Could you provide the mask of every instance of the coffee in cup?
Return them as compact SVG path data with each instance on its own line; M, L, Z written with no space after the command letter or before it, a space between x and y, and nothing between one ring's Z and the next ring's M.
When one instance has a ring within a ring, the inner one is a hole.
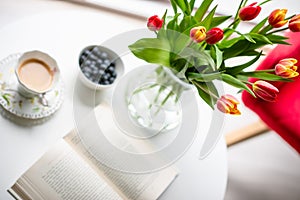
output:
M59 70L55 60L47 54L39 51L31 51L23 54L19 59L18 64L16 68L16 72L17 78L19 82L19 92L26 96L31 97L37 95L44 94L52 89L57 82L59 77Z

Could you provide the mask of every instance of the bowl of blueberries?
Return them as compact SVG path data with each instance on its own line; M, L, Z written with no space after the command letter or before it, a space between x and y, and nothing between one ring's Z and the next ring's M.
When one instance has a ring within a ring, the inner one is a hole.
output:
M80 53L79 58L80 71L79 76L80 80L89 88L99 90L109 88L114 85L117 81L124 73L124 65L120 57L113 51L106 47L97 45L86 46Z

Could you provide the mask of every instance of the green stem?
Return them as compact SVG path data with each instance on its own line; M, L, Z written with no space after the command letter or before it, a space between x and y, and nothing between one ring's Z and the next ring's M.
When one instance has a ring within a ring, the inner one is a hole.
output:
M242 82L246 84L252 85L254 84L248 81L241 80Z
M288 29L288 27L287 27L280 29L272 31L272 32L267 33L267 35L269 35L274 34L274 33L283 31Z
M241 20L238 18L237 18L227 27L231 27L232 26L239 21Z
M269 31L273 28L271 25L269 25L265 26L261 31L260 29L259 34L263 34L262 35Z
M270 1L273 1L271 0L267 0L259 4L257 5L260 6Z

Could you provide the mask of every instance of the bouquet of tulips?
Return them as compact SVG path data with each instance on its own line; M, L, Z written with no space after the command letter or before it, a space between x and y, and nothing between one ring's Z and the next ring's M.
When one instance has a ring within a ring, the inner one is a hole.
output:
M267 45L280 44L287 44L288 38L279 33L288 29L294 32L300 32L300 14L286 17L287 9L276 9L267 16L260 22L256 24L247 32L243 33L238 30L239 24L248 21L255 19L260 13L262 5L270 1L269 0L259 3L256 2L248 4L247 0L241 0L240 4L234 16L224 16L216 15L217 5L208 12L213 0L203 0L199 7L195 8L195 0L170 0L174 12L170 16L167 10L161 17L154 15L148 19L147 27L156 34L154 38L143 38L128 46L135 56L148 62L164 66L169 68L181 79L193 85L197 88L200 97L209 105L213 108L217 105L217 108L224 113L235 114L241 114L237 107L239 103L235 97L229 94L219 94L216 88L214 81L219 80L231 85L242 90L245 90L255 97L271 102L275 101L279 90L269 82L274 81L289 81L298 75L296 64L297 60L293 58L287 58L282 60L271 70L250 71L246 69L252 65L264 54L262 48ZM238 63L234 66L228 66L228 60L237 57L246 57L249 59L240 59L243 63ZM248 82L249 77L257 78L258 80L253 83Z

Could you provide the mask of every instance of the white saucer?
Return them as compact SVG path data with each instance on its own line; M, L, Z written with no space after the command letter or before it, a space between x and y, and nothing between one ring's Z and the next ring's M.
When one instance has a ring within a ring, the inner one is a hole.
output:
M44 95L44 96L48 103L48 106L44 106L39 102L39 98L37 97L28 98L20 95L17 89L18 83L14 70L17 63L18 59L22 54L18 53L16 54L12 54L0 61L0 103L3 108L10 113L22 118L29 119L39 119L47 117L51 115L58 110L63 101L63 84L61 79L54 89L49 92Z

